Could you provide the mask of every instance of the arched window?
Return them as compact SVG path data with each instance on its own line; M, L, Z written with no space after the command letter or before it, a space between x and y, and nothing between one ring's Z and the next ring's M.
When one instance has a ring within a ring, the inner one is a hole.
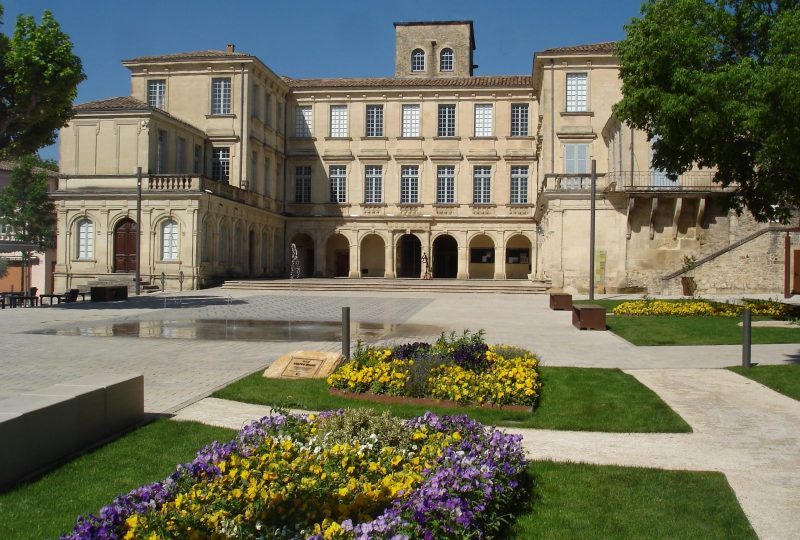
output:
M241 264L242 260L242 245L243 241L241 225L237 225L235 229L234 238L234 264Z
M419 49L415 49L411 55L411 72L421 72L425 70L425 54L423 50Z
M202 261L206 262L210 261L211 253L211 246L210 229L208 221L204 221L202 228Z
M218 250L218 258L220 263L227 263L228 259L228 233L227 229L225 225L221 225L219 229Z
M454 55L453 50L449 48L443 48L440 53L440 71L453 71Z
M265 269L267 268L269 261L269 239L267 231L263 229L261 236L261 266Z
M178 259L178 224L173 220L170 219L163 222L161 226L161 246L162 260L167 261L174 261Z
M77 231L75 251L77 255L77 259L93 259L93 222L87 218L83 218L78 221L76 225L76 233Z

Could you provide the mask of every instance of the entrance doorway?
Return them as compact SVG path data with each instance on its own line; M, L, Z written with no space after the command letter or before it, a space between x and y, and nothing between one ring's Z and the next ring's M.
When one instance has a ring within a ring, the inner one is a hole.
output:
M350 250L349 240L344 235L336 233L331 235L326 242L326 275L330 277L345 277L349 276Z
M413 234L405 234L398 239L397 246L397 278L419 278L421 274L421 243L418 237Z
M456 278L458 269L458 245L456 240L451 236L446 234L437 237L433 244L433 278Z
M138 228L136 222L129 218L125 218L117 224L114 233L114 272L120 272L131 273L136 271L136 260L137 238Z

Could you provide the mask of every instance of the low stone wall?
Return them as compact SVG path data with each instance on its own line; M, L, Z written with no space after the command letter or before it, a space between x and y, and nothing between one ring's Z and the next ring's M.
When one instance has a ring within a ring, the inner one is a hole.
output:
M144 417L144 387L142 375L121 374L87 376L9 398L0 400L0 490L4 490L71 455L141 422Z

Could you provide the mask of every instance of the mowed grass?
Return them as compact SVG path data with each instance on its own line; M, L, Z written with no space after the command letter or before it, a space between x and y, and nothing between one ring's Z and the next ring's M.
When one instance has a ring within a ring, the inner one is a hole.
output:
M740 366L734 367L729 367L728 369L762 384L780 393L790 397L796 400L800 400L800 364L791 364L789 365L767 365L745 368Z
M70 531L79 515L98 512L101 507L111 502L114 497L142 485L165 478L174 471L177 464L192 461L199 449L214 440L226 441L232 439L236 431L194 423L159 420L142 427L96 450L81 456L31 482L0 495L0 532L3 540L53 538Z
M442 408L408 404L389 404L363 401L330 395L325 380L300 379L296 380L263 378L259 371L215 393L214 397L250 403L315 411L343 408L370 408L380 411L387 411L404 418L420 415L429 410L442 414L465 414L485 424L531 428L589 431L622 432L691 432L691 427L654 393L631 376L616 369L542 367L541 374L543 386L539 405L534 412L516 412L472 407Z
M656 539L701 538L705 540L757 539L724 475L716 472L695 472L548 462L531 462L528 472L534 483L529 508L521 514L512 526L508 537L521 540L542 539Z

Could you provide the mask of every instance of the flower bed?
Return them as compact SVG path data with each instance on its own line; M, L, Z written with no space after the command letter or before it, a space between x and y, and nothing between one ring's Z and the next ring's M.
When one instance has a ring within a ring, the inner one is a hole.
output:
M538 359L529 351L514 347L485 345L482 332L471 334L466 330L461 337L443 335L435 344L413 343L401 345L392 349L378 349L359 346L352 360L339 367L327 380L329 386L346 392L449 400L462 404L535 406L541 385L538 372Z
M168 479L145 486L117 498L96 516L80 517L68 539L113 538L325 538L494 538L509 515L509 508L520 495L520 478L526 466L519 436L507 435L464 417L439 417L430 413L404 422L366 410L328 412L307 417L278 415L264 418L242 429L234 440L225 444L214 443L200 451L195 461L180 467Z
M741 316L745 308L750 308L752 315L761 316L768 316L781 319L789 317L793 309L792 305L770 300L762 300L744 299L741 304L736 304L717 302L706 300L682 300L674 301L645 299L620 303L613 310L614 315L645 316L662 315L685 316L713 316L734 317Z

